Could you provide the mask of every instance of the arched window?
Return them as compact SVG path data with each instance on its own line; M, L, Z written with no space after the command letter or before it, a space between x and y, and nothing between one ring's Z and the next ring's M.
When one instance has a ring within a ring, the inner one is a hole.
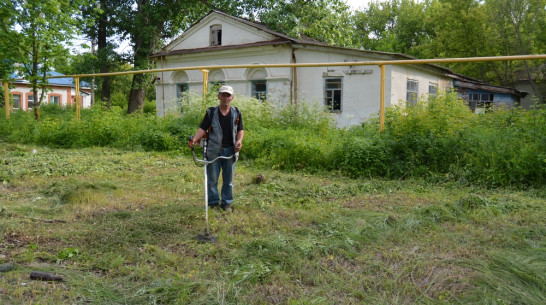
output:
M213 25L211 26L210 27L210 46L221 46L222 44L222 26L220 25Z
M175 84L176 82L176 97L179 98L183 97L184 93L189 91L189 78L188 74L184 71L178 71L174 73L173 72L172 79Z
M267 73L265 69L251 69L247 71L247 77L250 81L251 91L251 96L257 99L262 101L267 99L268 89L267 80Z

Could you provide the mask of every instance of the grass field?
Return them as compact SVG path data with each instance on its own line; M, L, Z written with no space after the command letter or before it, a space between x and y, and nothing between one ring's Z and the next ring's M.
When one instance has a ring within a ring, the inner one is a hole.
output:
M188 156L175 153L132 152L103 148L68 150L0 143L0 265L13 264L14 270L0 273L0 303L7 304L462 304L546 304L546 189L513 190L463 186L456 183L431 184L420 180L393 180L349 179L335 173L321 174L290 173L254 167L244 161L238 165L235 180L235 211L231 214L211 210L211 229L218 239L215 244L200 243L193 238L204 230L203 173ZM64 282L35 281L28 278L32 270L63 276ZM254 183L257 174L264 174L263 183Z

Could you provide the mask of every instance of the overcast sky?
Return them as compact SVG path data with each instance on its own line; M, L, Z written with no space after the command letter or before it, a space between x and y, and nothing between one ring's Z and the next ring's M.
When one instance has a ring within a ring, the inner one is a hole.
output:
M354 10L360 10L365 7L367 7L369 2L371 2L371 0L345 0L346 3Z

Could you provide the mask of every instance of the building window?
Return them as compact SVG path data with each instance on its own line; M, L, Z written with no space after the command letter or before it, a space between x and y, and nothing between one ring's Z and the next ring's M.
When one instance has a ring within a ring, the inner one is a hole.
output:
M29 94L27 97L27 109L31 109L34 108L34 98L33 94Z
M220 25L213 25L211 26L210 27L210 46L221 46L222 44L222 26Z
M407 89L406 102L409 104L413 104L417 103L418 95L418 81L409 79L407 81Z
M429 96L432 97L436 97L438 93L438 84L436 83L429 83Z
M469 100L468 104L470 108L472 111L477 113L486 112L493 106L494 94L484 93L470 93L469 96Z
M21 95L19 94L13 94L13 109L21 109Z
M267 97L267 81L265 80L254 80L250 82L252 87L251 91L252 97L256 98L256 99L264 101Z
M55 105L60 106L60 97L58 96L52 96L54 95L50 96L49 100L49 104L51 104Z
M176 93L177 98L182 98L184 95L184 93L189 91L189 84L185 83L181 83L183 84L177 84L176 89L177 90Z
M324 91L325 103L326 107L331 111L341 111L342 95L342 78L326 78L325 81Z

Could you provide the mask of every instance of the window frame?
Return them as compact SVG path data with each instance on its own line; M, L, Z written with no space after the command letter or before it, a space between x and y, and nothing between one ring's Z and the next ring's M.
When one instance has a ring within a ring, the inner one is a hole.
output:
M34 107L35 102L34 98L34 94L31 92L26 95L27 109L33 109ZM32 99L32 103L31 101Z
M222 44L222 25L220 24L215 24L210 26L210 30L209 45L212 46L221 46Z
M56 105L60 107L62 106L62 98L60 94L49 94L48 97L48 104L52 104ZM58 99L58 104L54 102L52 102L52 99L56 99L54 98Z
M12 98L13 102L12 109L22 109L22 94L20 93L12 93ZM18 107L15 107L15 96L18 96Z
M333 112L342 112L343 106L343 77L325 77L323 84L323 96L324 104L328 109L328 111ZM329 88L328 84L336 80L340 82L338 88ZM336 92L339 99L337 107L336 107L335 97L336 99Z
M469 93L468 96L468 105L472 112L476 113L487 112L493 107L494 101L494 93L493 93L474 92L476 93Z
M255 98L259 100L263 101L267 100L268 88L267 80L262 79L259 79L255 80L251 80L251 97ZM264 91L260 91L256 90L256 85L259 83L263 83L264 87L265 85L265 89Z
M429 87L428 92L429 96L434 97L438 96L438 83L429 82Z
M176 85L176 96L177 98L181 98L184 97L184 93L187 92L189 92L189 84L187 83L179 83L177 84Z
M409 79L408 77L406 85L406 103L409 105L413 105L417 103L419 95L419 81L414 79ZM414 85L416 90L413 90L414 88L410 88L410 85Z

